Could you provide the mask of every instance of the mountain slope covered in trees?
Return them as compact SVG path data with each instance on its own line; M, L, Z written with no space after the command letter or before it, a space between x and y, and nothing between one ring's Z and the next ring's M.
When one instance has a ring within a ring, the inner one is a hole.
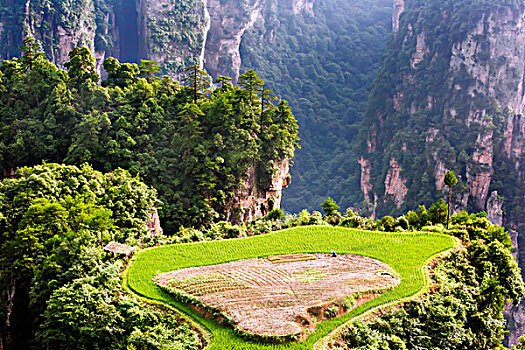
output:
M99 86L93 58L86 48L72 50L67 66L68 72L55 68L28 40L21 59L5 60L0 66L0 168L6 177L18 167L33 165L46 161L73 164L91 163L96 169L108 171L121 167L139 175L159 191L162 202L160 213L164 228L173 234L181 225L200 227L219 220L245 221L257 214L261 216L280 204L280 191L287 174L287 160L293 156L297 139L297 124L286 101L275 102L270 90L263 88L264 83L253 70L240 77L240 84L234 87L226 77L212 93L209 89L209 77L196 66L188 70L184 86L167 77L160 79L151 74L156 68L148 64L139 70L136 64L120 63L111 57L104 62L108 78ZM239 191L249 192L245 197Z
M382 52L391 29L392 0L374 0L351 2L340 0L248 0L241 3L237 0L178 1L164 0L143 0L136 2L113 0L85 0L76 2L39 0L27 2L22 0L0 0L0 58L9 59L17 55L24 34L35 37L50 60L61 68L69 59L67 53L76 46L87 46L94 54L96 71L104 76L103 60L111 55L123 62L139 62L140 58L158 61L162 73L181 78L185 67L201 62L214 78L224 75L231 76L235 84L240 73L253 68L267 81L267 87L275 90L277 95L290 101L301 127L302 148L291 171L294 178L284 199L283 207L290 212L297 212L304 208L311 210L320 209L319 204L329 195L345 206L354 206L364 198L357 189L359 185L359 167L356 162L351 143L358 131L358 124L366 108L371 86L378 69Z
M385 59L373 88L368 109L364 117L356 149L361 167L361 188L370 211L378 216L398 214L421 203L430 203L443 196L449 190L444 184L445 171L453 168L459 180L453 191L453 206L455 210L486 211L492 221L506 226L517 245L521 262L525 256L522 243L525 236L525 175L523 159L525 152L524 94L525 52L525 34L522 28L525 23L525 4L521 1L505 0L495 1L407 0L398 2L402 11L399 21L399 27L385 53ZM511 334L513 344L523 330L523 324L520 331Z
M286 12L286 4L276 1L266 9L265 19L246 32L241 43L242 66L255 68L279 96L286 96L294 106L294 113L300 125L301 149L297 152L291 173L293 180L283 199L283 208L291 212L298 212L303 209L320 210L319 204L330 195L344 207L355 206L362 200L362 194L356 190L359 186L359 169L351 143L359 131L359 123L368 103L368 96L381 61L381 55L391 31L392 0L380 0L352 2L340 0L313 0L311 8Z

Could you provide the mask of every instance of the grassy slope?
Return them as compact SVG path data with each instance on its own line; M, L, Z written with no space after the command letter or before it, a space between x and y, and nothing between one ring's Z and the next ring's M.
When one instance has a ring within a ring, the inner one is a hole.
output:
M415 294L425 286L425 277L421 269L428 258L435 254L453 247L455 241L449 236L433 233L391 233L364 231L324 226L308 226L284 230L265 235L241 239L173 245L149 249L138 254L130 267L127 275L129 287L135 292L148 298L162 301L176 307L191 316L211 331L212 335L211 349L311 349L315 342L343 323L375 306ZM401 275L401 283L399 287L354 309L341 317L319 324L315 333L311 334L305 342L274 345L249 342L235 335L232 329L218 324L213 321L204 319L186 306L175 301L167 294L162 292L151 280L157 274L187 267L210 265L242 259L281 254L302 253L327 253L332 249L339 253L351 253L371 257L387 263Z

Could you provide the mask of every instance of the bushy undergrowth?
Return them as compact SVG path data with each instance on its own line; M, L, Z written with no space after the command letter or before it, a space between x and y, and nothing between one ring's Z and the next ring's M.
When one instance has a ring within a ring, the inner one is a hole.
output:
M492 349L501 348L505 326L502 312L506 301L517 303L525 294L525 289L518 265L510 250L512 246L509 235L500 226L491 224L484 213L472 214L461 212L451 217L452 228L446 231L442 225L424 227L431 231L442 231L460 238L466 247L455 251L443 259L434 269L434 286L432 292L421 299L408 302L403 307L382 316L370 323L357 322L342 333L341 337L332 344L334 349L368 349L372 350L407 349L440 349L444 350L463 349Z
M155 244L159 236L153 238L146 226L157 203L156 192L122 169L103 174L86 165L79 167L54 164L44 164L39 166L20 168L15 177L0 182L0 282L1 289L0 312L3 319L10 319L11 327L2 322L0 326L0 334L7 345L7 334L14 334L11 345L20 349L165 349L195 350L201 347L199 336L189 325L181 323L181 317L158 307L150 306L123 292L120 280L124 262L103 251L102 246L113 240L121 243L146 246ZM15 311L7 316L8 309Z

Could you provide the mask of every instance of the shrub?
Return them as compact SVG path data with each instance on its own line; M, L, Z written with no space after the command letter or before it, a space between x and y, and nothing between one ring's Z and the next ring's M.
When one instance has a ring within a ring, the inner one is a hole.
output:
M405 217L408 221L409 225L412 229L417 229L421 226L418 224L420 223L419 218L416 212L412 211L409 211L405 216Z
M389 232L393 232L396 225L396 220L391 216L386 216L381 220L380 225L383 226L384 230L385 231Z
M284 211L278 208L274 208L276 209L272 209L266 216L266 219L269 220L282 220L284 216Z
M339 311L339 307L334 305L326 309L324 313L324 317L327 318L332 318L336 317Z
M338 209L340 209L340 205L339 207L336 202L330 197L328 197L321 205L326 216L331 216L336 215L337 212L338 214Z
M401 228L404 230L408 230L410 225L409 226L409 221L404 217L402 216L397 219L396 228Z

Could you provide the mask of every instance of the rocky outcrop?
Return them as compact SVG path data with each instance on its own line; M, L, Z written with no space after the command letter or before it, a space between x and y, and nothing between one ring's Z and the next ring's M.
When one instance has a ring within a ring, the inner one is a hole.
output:
M44 46L45 51L51 62L59 66L63 67L63 63L69 60L68 54L74 48L78 46L87 46L92 52L96 52L94 42L96 26L94 13L95 7L93 0L83 0L76 3L78 13L75 14L74 19L65 20L68 16L65 11L72 9L57 8L54 12L47 8L41 7L33 2L27 1L25 8L25 31L24 36L31 36L40 41Z
M427 44L426 41L426 35L425 31L423 31L417 35L416 44L416 49L411 59L411 66L415 69L420 62L424 59L425 55L429 53L429 49Z
M264 216L270 211L275 208L279 208L282 197L282 190L290 185L290 178L289 173L290 167L288 159L284 159L273 166L275 171L267 186L261 186L262 181L257 174L257 166L250 166L243 181L243 185L233 197L232 201L226 205L227 215L227 220L238 224L251 221L255 218Z
M426 137L425 143L426 149L430 151L429 153L428 162L430 164L435 163L434 170L435 188L439 191L443 189L444 177L445 177L446 169L444 161L439 158L437 150L438 150L438 145L442 137L438 129L434 128L429 128L428 133Z
M164 232L160 224L160 219L156 207L150 216L150 220L146 222L146 226L150 232L151 235L154 236L160 235Z
M362 157L358 160L360 167L361 165L361 179L360 177L361 184L361 189L363 193L366 202L370 203L370 198L369 194L373 187L371 183L370 182L370 168L371 164L370 160L369 160Z
M503 201L498 195L498 191L493 191L487 202L487 215L490 221L495 224L499 225L503 225ZM515 240L515 245L517 248L517 236Z
M371 197L371 193L379 198L378 215L387 215L393 210L407 211L422 202L428 204L444 196L443 178L446 169L453 169L459 179L453 205L454 210L473 208L477 211L486 211L492 221L518 231L523 236L525 217L522 206L525 201L525 174L523 161L525 152L525 11L523 7L490 3L483 5L473 0L463 0L461 7L454 7L454 1L396 1L394 8L392 44L383 68L375 83L370 105L364 119L358 154L361 171L361 187L364 196ZM477 13L462 23L460 12L467 8Z
M385 181L385 197L391 199L395 204L399 208L403 203L405 197L408 191L408 189L405 184L406 184L406 179L402 178L400 174L401 170L400 166L394 158L391 158L390 163L390 167L386 176Z
M291 9L292 13L296 15L301 13L302 12L306 12L311 15L314 15L314 10L313 8L315 0L292 0L290 6L291 4Z
M393 7L392 24L392 28L394 33L396 33L399 29L399 23L401 14L405 11L405 0L395 0Z
M472 204L478 210L487 210L487 200L492 190L495 173L494 163L501 150L507 161L511 162L518 175L523 177L522 157L524 150L525 124L523 114L525 110L525 14L512 8L495 7L494 12L483 13L460 40L450 43L449 54L442 49L433 52L435 46L425 27L412 23L423 13L400 0L394 4L393 25L399 36L395 41L402 44L401 48L410 53L409 69L403 68L403 72L388 72L400 77L400 83L390 89L390 100L395 113L372 108L369 117L375 119L368 128L367 135L359 163L367 165L366 172L362 166L361 178L367 183L379 164L369 163L367 153L372 154L381 149L380 145L392 142L383 135L393 135L397 130L385 132L385 128L403 126L407 118L417 115L435 115L440 112L440 124L455 124L454 128L474 139L466 156L464 172L456 170L469 189ZM442 190L444 171L457 165L459 151L455 154L450 152L466 140L460 137L454 138L450 136L451 129L441 129L435 126L430 129L423 149L418 150L427 154L427 166L433 168L434 185L437 190ZM420 65L432 65L439 55L442 63L444 58L448 58L448 72L443 74L443 82L448 85L448 92L439 91L439 77L424 77L425 72L419 69ZM399 152L406 154L403 144L414 143L409 139L403 139L402 133L400 140L393 140L397 148L396 159L400 159ZM437 81L429 81L429 88L414 88L414 82L428 81L429 78ZM385 186L391 181L392 165L382 164L391 168L383 179ZM409 19L404 24L399 21L400 14L408 12ZM403 202L401 196L405 190L398 192L395 203L399 207ZM395 164L408 172L406 160ZM388 185L384 196L395 191ZM443 12L443 26L448 22L447 14ZM393 157L389 155L383 162ZM394 122L392 117L399 118ZM370 184L366 189L370 192Z
M178 77L185 67L191 64L198 64L202 53L207 27L208 29L206 2L202 0L195 0L183 2L168 0L139 0L138 11L139 26L137 35L139 42L139 56L162 63L165 73Z
M266 0L249 0L240 5L238 1L234 0L208 0L208 10L210 18L210 28L208 33L204 55L205 59L205 67L210 73L215 78L221 75L231 76L235 83L240 73L241 59L239 50L242 36L247 29L252 27L256 21L263 21L262 12L262 8Z

